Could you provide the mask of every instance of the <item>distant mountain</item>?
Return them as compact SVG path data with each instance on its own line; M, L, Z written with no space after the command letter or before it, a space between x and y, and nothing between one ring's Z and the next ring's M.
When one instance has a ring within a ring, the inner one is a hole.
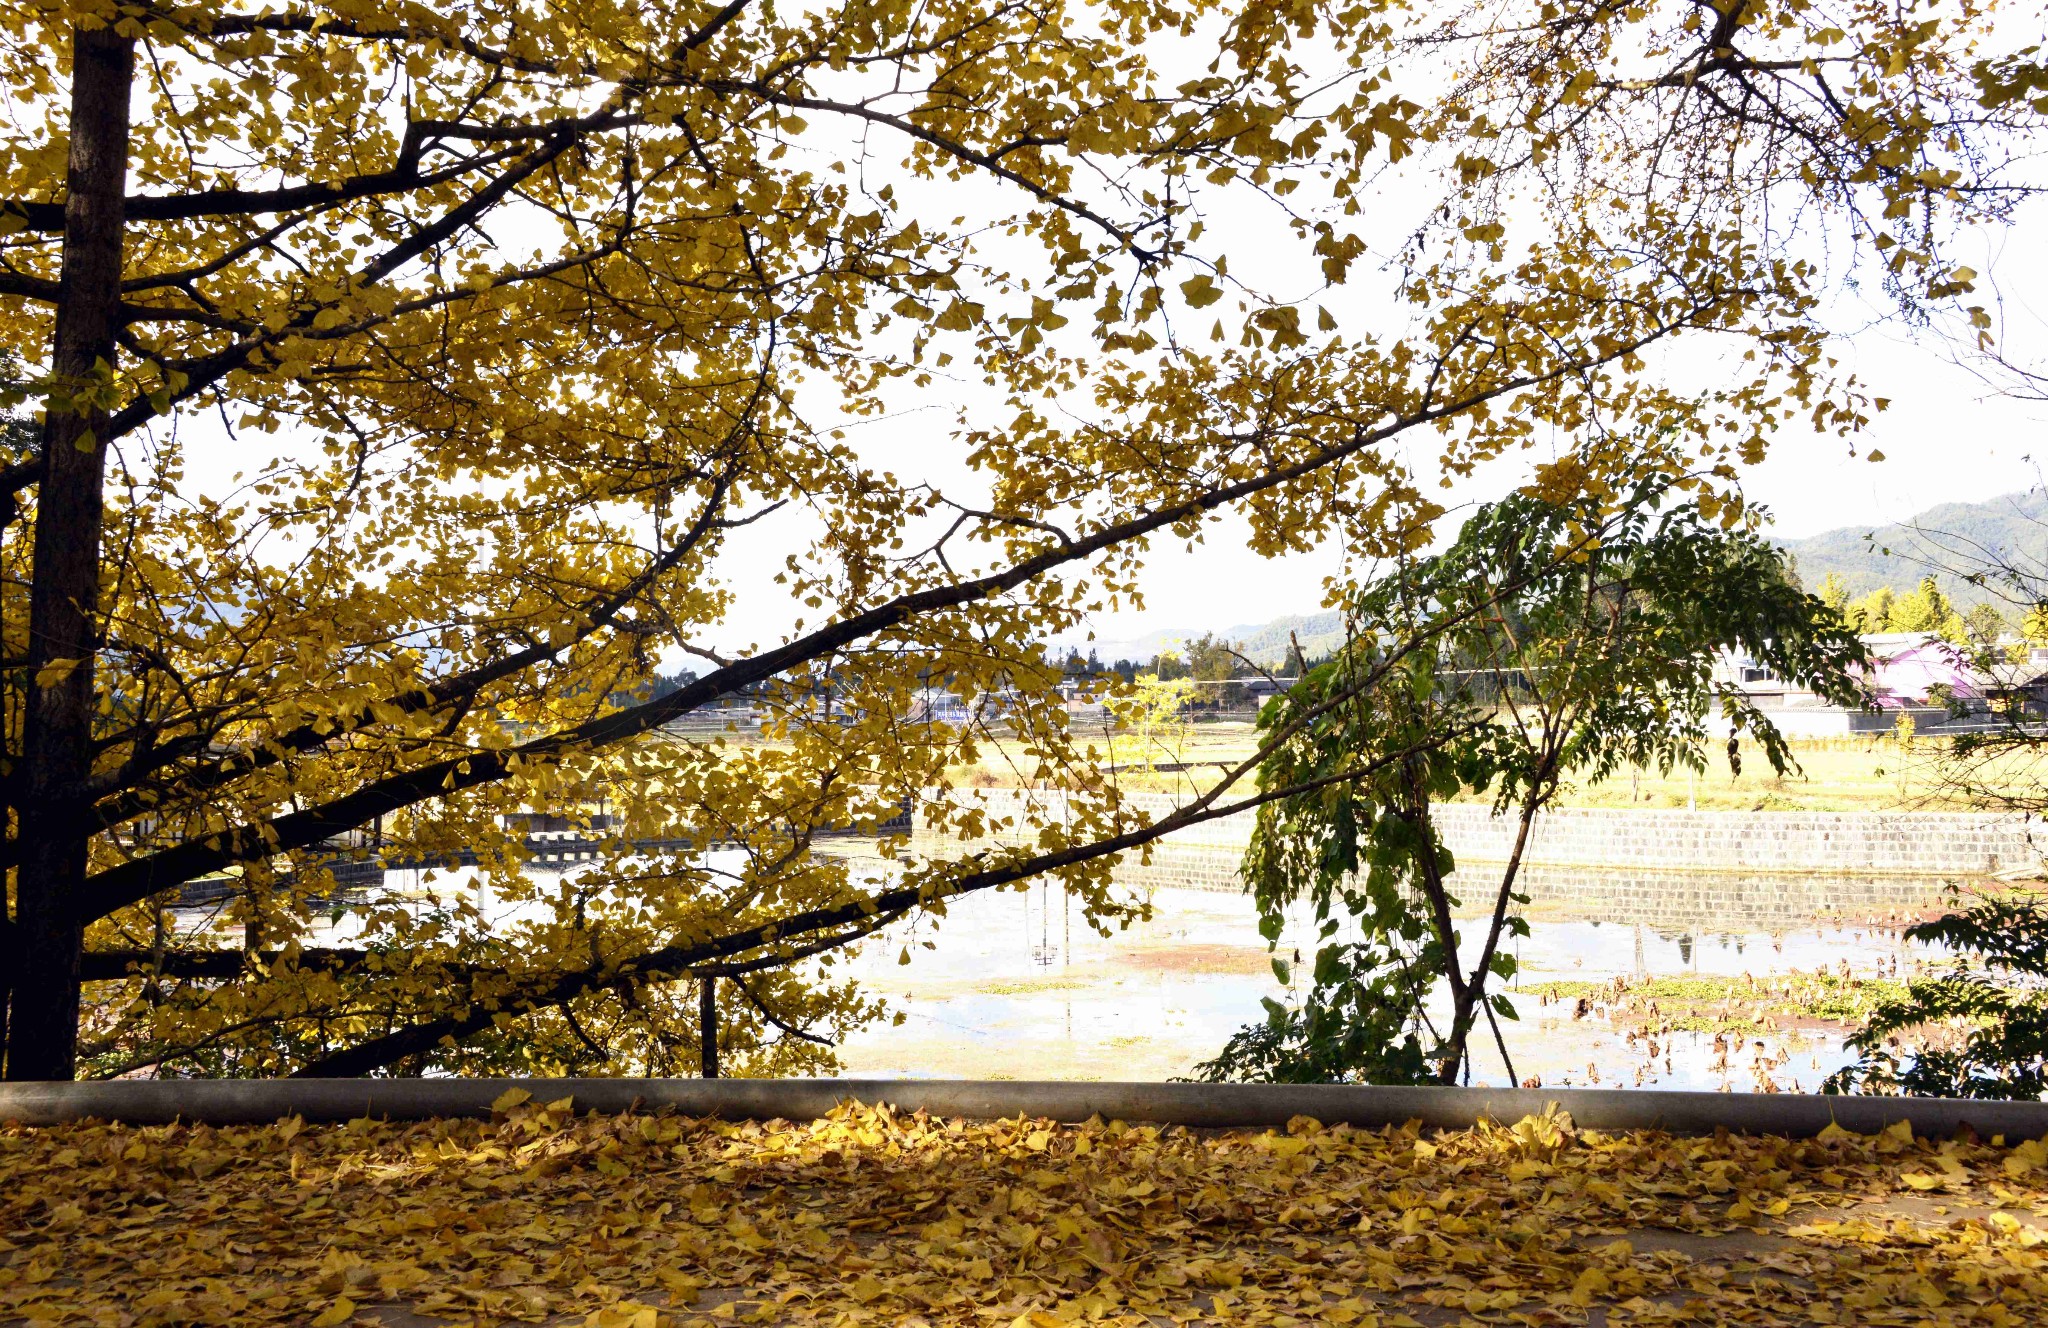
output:
M1972 503L1952 503L1935 506L1904 523L1867 527L1847 527L1778 543L1792 555L1802 584L1813 590L1830 572L1841 577L1852 595L1860 596L1887 584L1902 592L1915 586L1923 576L1934 574L1943 591L1964 608L1985 601L2007 603L1994 593L1965 582L1946 568L1966 571L1997 556L2040 574L2048 574L2048 492L2035 490Z
M1289 615L1261 624L1240 624L1221 629L1197 628L1162 628L1128 640L1061 641L1061 649L1070 644L1084 653L1093 648L1105 665L1122 658L1147 663L1162 651L1179 648L1210 630L1223 640L1236 642L1240 651L1256 663L1270 667L1284 662L1292 635L1298 636L1302 649L1311 658L1332 650L1343 640L1340 614L1331 611L1302 615Z
M1291 641L1298 640L1304 654L1310 659L1332 652L1345 640L1342 617L1335 610L1315 614L1286 616L1258 627L1244 626L1232 628L1227 638L1238 642L1240 651L1256 662L1267 665L1278 665L1286 660Z
M1840 528L1803 538L1777 541L1793 558L1802 584L1814 590L1829 573L1841 576L1852 596L1861 596L1886 584L1905 593L1926 575L1935 574L1945 594L1964 608L1988 601L2009 607L2009 601L1938 569L2003 558L2033 570L2048 583L2048 492L2036 490L1970 503L1935 505L1905 523ZM1251 660L1269 667L1284 662L1292 633L1311 659L1335 648L1342 640L1342 618L1333 611L1280 617L1262 624L1240 624L1223 628L1179 627L1156 630L1128 640L1061 641L1058 648L1094 649L1105 665L1124 658L1144 663L1209 631L1237 645Z

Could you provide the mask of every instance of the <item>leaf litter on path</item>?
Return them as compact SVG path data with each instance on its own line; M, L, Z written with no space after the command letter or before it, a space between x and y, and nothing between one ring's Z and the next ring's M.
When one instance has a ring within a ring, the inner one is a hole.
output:
M1829 1132L1818 1140L1577 1130L1561 1115L1459 1131L1361 1130L1297 1119L1284 1131L936 1119L849 1104L819 1122L730 1122L663 1115L576 1116L568 1105L505 1101L495 1119L228 1128L87 1124L0 1128L0 1323L47 1325L306 1325L543 1324L601 1328L715 1328L748 1323L1059 1328L1067 1324L1395 1325L1506 1324L2036 1324L2048 1321L2048 1145Z

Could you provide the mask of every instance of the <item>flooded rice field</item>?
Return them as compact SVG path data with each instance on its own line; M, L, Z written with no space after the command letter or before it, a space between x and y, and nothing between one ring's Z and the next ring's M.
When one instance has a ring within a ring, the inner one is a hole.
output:
M1105 938L1087 928L1056 886L1038 884L1025 893L988 895L957 902L942 927L902 932L860 956L854 970L905 1017L900 1024L873 1027L849 1039L841 1053L848 1076L1155 1080L1188 1075L1244 1024L1263 1018L1262 998L1286 1001L1246 896L1212 890L1153 888L1151 920ZM1903 919L1807 919L1804 925L1752 931L1704 917L1691 926L1607 920L1548 910L1531 915L1532 935L1518 944L1520 974L1508 991L1520 1017L1500 1025L1517 1080L1536 1085L1744 1091L1812 1091L1847 1060L1842 1041L1873 983L1899 980L1940 956L1898 938ZM1507 1085L1510 1076L1484 1028L1474 1038L1473 1084ZM1298 920L1281 939L1282 955L1311 948L1312 933ZM933 943L904 966L896 960L905 941Z
M1531 937L1510 945L1521 970L1507 990L1520 1018L1500 1023L1513 1077L1484 1025L1472 1036L1474 1084L1748 1091L1811 1091L1848 1060L1842 1043L1876 993L1943 957L1899 938L1904 925L1939 911L1945 882L1810 877L1547 868L1529 873ZM1265 1017L1261 1001L1295 996L1277 980L1249 897L1213 886L1213 863L1198 876L1208 888L1164 884L1158 858L1118 883L1151 903L1151 917L1107 936L1096 933L1058 887L1044 884L953 901L946 919L907 921L871 940L850 962L851 971L903 1018L854 1033L839 1050L845 1076L1153 1080L1189 1076L1241 1027ZM401 895L461 892L474 872L464 869L388 877ZM1279 945L1285 958L1313 951L1313 933L1305 918L1294 918ZM353 939L353 919L339 916L318 940L334 945ZM564 868L535 866L536 878L559 878Z

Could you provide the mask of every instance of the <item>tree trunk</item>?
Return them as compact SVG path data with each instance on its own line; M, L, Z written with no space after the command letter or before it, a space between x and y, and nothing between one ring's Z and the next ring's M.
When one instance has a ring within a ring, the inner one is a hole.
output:
M700 977L700 1076L706 1079L719 1078L718 1015L716 1001L716 977L708 973Z
M1447 890L1438 866L1436 854L1438 842L1429 813L1429 801L1412 756L1403 760L1403 770L1410 804L1394 813L1412 826L1421 843L1418 864L1419 881L1442 952L1442 971L1454 1003L1451 1036L1444 1042L1436 1080L1445 1085L1454 1084L1465 1057L1465 1046L1471 1023L1472 999L1458 963L1455 926Z
M71 1079L75 1071L83 917L79 903L93 828L83 795L91 764L106 421L119 311L134 39L103 28L75 31L65 229L51 362L53 382L39 440L44 469L38 490L30 599L29 685L24 729L17 831L22 837L6 1071L10 1080Z

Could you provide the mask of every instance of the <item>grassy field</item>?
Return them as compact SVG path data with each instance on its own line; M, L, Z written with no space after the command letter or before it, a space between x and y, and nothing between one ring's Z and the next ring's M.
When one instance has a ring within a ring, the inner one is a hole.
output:
M1702 810L1966 810L1978 804L1943 787L1940 768L1949 748L1945 739L1923 736L1903 745L1888 734L1868 737L1797 741L1792 745L1797 768L1779 776L1752 742L1743 745L1741 771L1732 773L1723 752L1715 751L1706 772L1629 770L1599 784L1577 783L1566 789L1559 806L1681 808L1692 806ZM1248 723L1187 724L1179 731L1141 740L1125 735L1096 743L1098 756L1116 767L1123 787L1142 791L1185 792L1207 787L1256 749L1256 730ZM1005 787L1028 782L1029 761L993 743L979 765L956 772L963 783ZM2013 788L2048 788L2048 756L2007 761L1999 772L2001 783Z
M1979 809L1985 804L1948 786L1943 767L1950 750L1949 740L1925 734L1904 743L1886 733L1855 737L1796 740L1790 745L1796 766L1782 775L1772 770L1754 741L1742 744L1740 771L1731 770L1726 754L1716 747L1704 772L1630 769L1600 783L1576 782L1566 788L1557 805L1572 807L1726 810L1945 811ZM1186 794L1205 789L1255 753L1258 730L1247 720L1167 725L1152 733L1076 733L1077 745L1096 765L1113 769L1121 786L1129 790ZM978 762L951 771L955 783L970 787L1047 786L1059 783L1023 745L984 734ZM2048 799L2048 752L2007 759L1993 768L1972 770L1975 783ZM743 744L761 740L742 725L728 735L721 724L717 732Z
M1897 979L1794 972L1757 978L1751 975L1702 974L1617 977L1604 981L1563 980L1538 983L1521 988L1517 995L1533 998L1538 1005L1562 1004L1577 1018L1600 1015L1650 1036L1686 1032L1747 1035L1810 1023L1861 1026L1882 1000L1904 996L1905 984Z

